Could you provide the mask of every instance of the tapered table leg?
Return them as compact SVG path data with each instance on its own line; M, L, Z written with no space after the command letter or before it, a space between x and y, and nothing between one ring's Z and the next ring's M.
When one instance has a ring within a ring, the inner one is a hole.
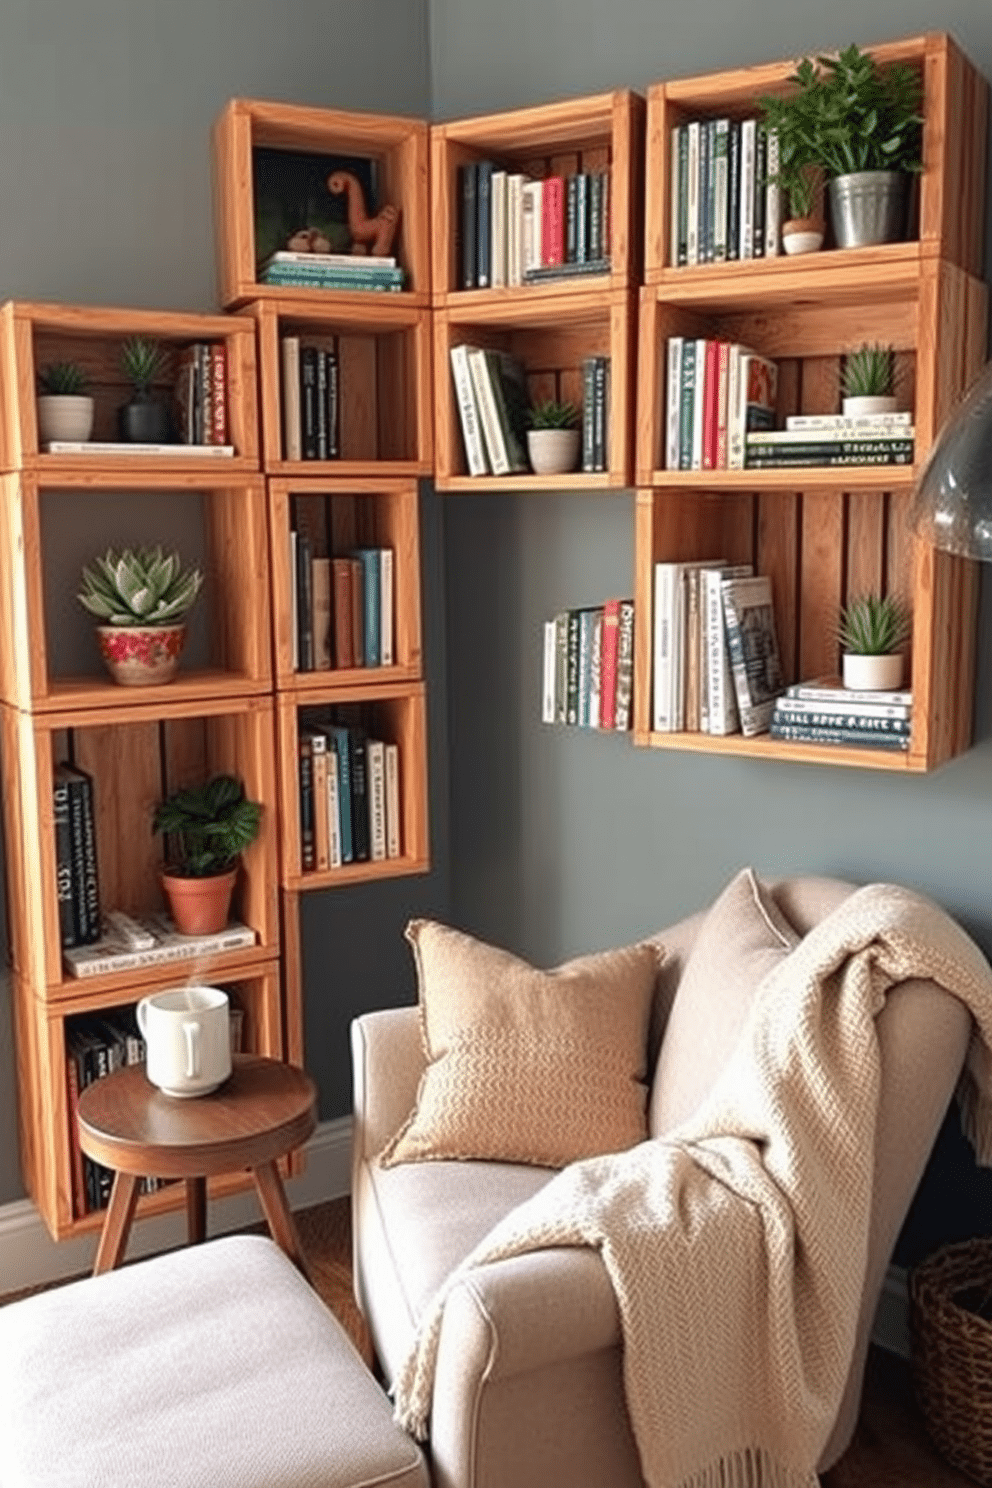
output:
M116 1268L122 1262L138 1197L139 1175L118 1171L115 1175L110 1199L95 1259L93 1274L97 1275Z
M186 1178L186 1204L188 1244L198 1244L206 1239L206 1179L200 1175Z
M301 1246L297 1229L287 1202L284 1189L275 1161L271 1161L254 1167L252 1171L262 1208L274 1240L309 1281L310 1275Z

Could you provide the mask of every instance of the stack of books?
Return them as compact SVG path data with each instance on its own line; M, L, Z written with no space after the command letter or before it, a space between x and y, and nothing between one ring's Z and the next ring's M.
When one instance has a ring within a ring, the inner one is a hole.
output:
M333 870L351 862L380 861L401 857L399 746L370 736L364 725L346 724L335 719L312 716L299 727L299 800L302 872Z
M670 265L679 266L770 257L780 254L781 188L768 180L779 168L776 136L766 136L754 118L735 120L726 118L688 121L673 128L671 135L671 216Z
M534 180L520 173L509 172L490 161L469 162L459 170L460 281L462 289L512 287L539 281L609 272L609 171L579 172L568 176L556 175Z
M606 730L625 731L631 728L632 704L634 605L632 599L609 599L601 606L563 611L545 623L542 684L542 722L567 724Z
M844 688L840 678L827 676L790 686L776 702L771 728L772 737L784 740L814 742L901 751L908 750L912 724L912 693L908 690L863 691Z
M185 445L228 446L226 345L222 342L198 342L182 350L178 355L175 386L175 394L178 411L178 440Z
M747 468L779 468L797 466L833 466L914 463L915 431L909 412L877 415L792 415L787 418L785 430L748 432L745 437L745 464Z
M384 256L299 252L280 250L269 256L259 274L259 281L267 285L301 287L309 290L316 289L378 291L401 291L405 280L405 271L397 265L394 257Z
M730 341L675 336L666 341L667 378L665 420L665 466L672 470L741 469L745 463L746 436L753 431L773 428L778 379L777 363L746 346Z
M334 339L323 345L302 344L298 336L286 336L281 339L283 440L283 451L285 460L321 460L334 459L340 456L339 410L340 404L338 356Z

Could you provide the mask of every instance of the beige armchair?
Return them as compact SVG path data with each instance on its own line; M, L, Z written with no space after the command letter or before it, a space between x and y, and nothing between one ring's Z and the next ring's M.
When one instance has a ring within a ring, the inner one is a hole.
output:
M644 1488L624 1400L619 1318L610 1283L597 1251L559 1248L474 1269L451 1291L445 1306L431 1416L429 1447L435 1488ZM352 1029L355 1094L353 1196L355 1289L387 1381L394 1376L414 1337L419 1317L441 1282L510 1208L525 1200L553 1176L548 1169L488 1162L423 1162L380 1168L374 1158L412 1110L423 1063L416 1008L363 1015ZM891 1251L956 1084L971 1027L963 1005L930 982L912 981L893 989L877 1022L882 1054L882 1083L870 1241L857 1340L843 1401L820 1465L825 1470L846 1447L855 1424L872 1321ZM715 1077L730 1050L714 1045L711 1009L675 1002L683 970L704 917L701 913L658 933L668 952L655 995L654 1048L664 1042L664 1067L693 1069L686 1092ZM847 896L853 887L830 879L796 878L771 885L775 905L801 936ZM651 1136L671 1130L672 1112L656 1099L651 1103ZM740 1021L728 1013L723 1042L731 1041Z

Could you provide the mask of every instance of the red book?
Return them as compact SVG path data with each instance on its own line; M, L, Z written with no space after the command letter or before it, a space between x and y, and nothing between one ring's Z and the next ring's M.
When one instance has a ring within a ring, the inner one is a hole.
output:
M546 265L563 264L565 254L564 231L564 215L565 181L560 175L544 178L542 194L542 262Z
M730 341L719 341L717 403L717 433L715 469L727 469L727 429Z
M599 726L604 729L615 729L620 600L611 598L604 603L601 650L600 711Z
M213 343L210 348L211 366L211 413L209 443L222 445L227 443L227 410L226 405L227 389L226 366L226 346L222 343Z
M703 411L703 438L702 465L704 469L717 469L718 409L719 362L720 343L714 340L707 340L705 361Z

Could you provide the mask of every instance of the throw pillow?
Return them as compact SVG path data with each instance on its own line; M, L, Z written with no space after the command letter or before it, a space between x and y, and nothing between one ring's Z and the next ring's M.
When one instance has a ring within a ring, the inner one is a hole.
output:
M666 1135L697 1110L729 1059L746 1020L756 990L767 973L798 944L800 938L749 867L735 877L714 902L700 928L681 977L661 1043L651 1094L649 1125L652 1136Z
M384 1165L423 1159L484 1159L558 1167L578 1159L627 1148L646 1138L646 1055L649 1015L661 953L649 942L578 958L549 971L538 970L509 952L484 944L467 934L429 920L413 920L405 930L416 960L423 1044L427 1061L413 1113L379 1158Z

